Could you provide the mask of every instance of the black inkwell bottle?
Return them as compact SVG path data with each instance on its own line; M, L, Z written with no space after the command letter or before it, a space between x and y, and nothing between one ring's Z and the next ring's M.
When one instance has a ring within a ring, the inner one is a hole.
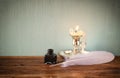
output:
M55 54L53 49L48 49L47 53L44 58L44 63L47 64L56 64L57 59L57 55Z

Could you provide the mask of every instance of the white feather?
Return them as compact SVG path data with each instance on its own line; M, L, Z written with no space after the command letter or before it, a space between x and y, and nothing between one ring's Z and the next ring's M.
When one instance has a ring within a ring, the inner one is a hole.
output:
M61 63L57 64L58 65L61 65L61 67L65 67L75 65L89 65L100 64L109 62L113 60L114 59L114 55L112 53L104 51L92 51L94 52L90 52L86 54L79 54L75 55L72 57ZM53 66L57 66L56 65L52 65L51 67Z

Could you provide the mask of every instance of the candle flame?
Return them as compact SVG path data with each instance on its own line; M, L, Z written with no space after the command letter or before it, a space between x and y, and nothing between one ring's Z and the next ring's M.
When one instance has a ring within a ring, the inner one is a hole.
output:
M80 37L81 35L81 37L85 35L85 33L83 31L79 30L79 25L76 25L76 26L69 29L69 32L71 36L75 37L76 36Z
M75 31L78 31L79 30L79 26L78 24L75 28Z

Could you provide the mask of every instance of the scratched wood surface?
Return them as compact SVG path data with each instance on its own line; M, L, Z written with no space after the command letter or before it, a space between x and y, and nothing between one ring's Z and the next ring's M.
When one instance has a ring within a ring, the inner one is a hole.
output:
M49 65L45 65L43 62L44 58L41 56L1 56L0 59L0 78L120 78L120 56L116 56L114 60L111 62L104 64L95 65L85 66L72 66L64 68L63 68L59 66L53 67L49 67ZM62 61L62 60L59 56L58 60L59 58L58 62Z

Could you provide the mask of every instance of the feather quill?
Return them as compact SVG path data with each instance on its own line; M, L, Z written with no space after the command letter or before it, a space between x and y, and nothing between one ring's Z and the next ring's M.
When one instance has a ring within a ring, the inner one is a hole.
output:
M51 67L60 65L62 67L66 67L74 65L89 65L100 64L109 62L113 60L114 59L114 55L112 53L104 51L92 51L94 52L90 52L86 54L79 54L75 55L72 57L61 63L60 63L53 65L49 66Z

